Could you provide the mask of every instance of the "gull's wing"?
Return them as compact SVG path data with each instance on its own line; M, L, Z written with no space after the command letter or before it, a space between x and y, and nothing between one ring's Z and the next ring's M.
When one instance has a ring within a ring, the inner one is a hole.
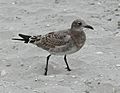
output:
M59 46L63 46L67 44L67 42L68 44L71 38L71 35L70 37L69 32L65 31L67 32L61 31L63 32L59 31L61 32L52 32L45 35L41 36L36 36L36 39L34 39L35 41L34 45L35 44L39 47L46 49L54 48ZM39 39L37 38L39 37Z

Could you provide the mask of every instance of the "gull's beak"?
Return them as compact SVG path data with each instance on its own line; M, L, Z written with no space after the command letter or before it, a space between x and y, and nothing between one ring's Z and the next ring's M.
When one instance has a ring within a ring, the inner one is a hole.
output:
M83 27L88 28L94 30L94 28L92 27L93 26L87 25Z

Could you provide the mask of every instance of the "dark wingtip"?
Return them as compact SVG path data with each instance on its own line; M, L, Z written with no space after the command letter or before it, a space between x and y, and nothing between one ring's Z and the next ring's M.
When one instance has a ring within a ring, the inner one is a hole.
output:
M25 38L30 38L32 36L22 34L18 34L20 37Z
M16 38L12 38L12 40L24 41L24 43L28 43L29 42L29 38L32 36L21 34L17 34L22 38L20 39Z
M12 40L15 40L24 41L24 39L12 38Z

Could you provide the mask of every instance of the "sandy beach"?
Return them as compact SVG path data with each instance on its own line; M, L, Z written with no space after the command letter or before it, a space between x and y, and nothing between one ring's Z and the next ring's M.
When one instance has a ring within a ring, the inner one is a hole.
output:
M0 0L0 93L120 93L120 0L61 0ZM85 31L87 38L86 42L83 48L79 51L71 55L68 55L68 61L72 71L68 72L65 68L65 64L62 56L51 56L49 64L49 69L47 77L43 75L46 61L46 57L50 54L46 51L31 44L26 44L22 42L16 41L12 41L12 37L18 37L18 34L21 33L31 35L43 35L49 32L54 31L62 30L70 27L73 20L77 19L79 18L83 19L87 23L94 27L94 31L85 29Z

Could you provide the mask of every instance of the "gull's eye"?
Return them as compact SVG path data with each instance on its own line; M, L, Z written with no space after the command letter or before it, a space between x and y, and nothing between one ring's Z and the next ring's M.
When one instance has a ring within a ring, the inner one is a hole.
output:
M80 22L78 22L78 25L82 25L82 23Z

